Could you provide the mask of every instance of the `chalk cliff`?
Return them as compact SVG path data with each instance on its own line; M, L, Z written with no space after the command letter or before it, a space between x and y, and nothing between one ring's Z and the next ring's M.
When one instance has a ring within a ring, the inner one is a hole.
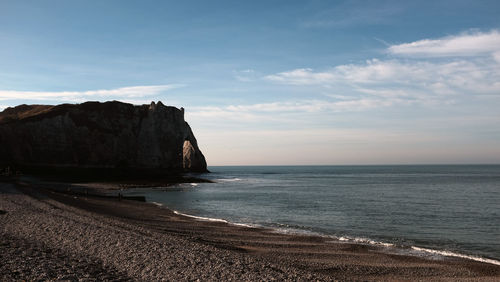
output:
M23 105L6 109L0 113L0 164L32 169L69 168L136 170L151 171L168 174L184 171L197 172L207 172L206 161L197 144L196 139L189 125L184 119L184 110L164 105L160 102L140 106L114 101L105 103L89 102L78 104L64 104L55 106L39 105Z

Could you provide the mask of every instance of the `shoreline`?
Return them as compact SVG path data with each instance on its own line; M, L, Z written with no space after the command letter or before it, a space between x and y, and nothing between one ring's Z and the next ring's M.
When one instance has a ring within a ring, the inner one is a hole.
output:
M179 280L267 280L271 279L286 280L413 280L417 279L436 280L481 280L492 281L500 279L500 266L456 257L446 257L441 260L432 260L428 258L383 252L384 247L350 242L335 242L325 237L310 235L278 234L264 228L239 226L224 222L205 222L177 214L172 210L150 203L76 195L47 190L32 184L25 186L1 183L0 210L7 212L0 215L2 226L2 252L18 254L0 258L8 263L0 266L0 277L18 279L35 279L52 273L45 268L34 274L26 270L14 275L11 268L22 269L22 262L28 260L25 256L34 249L40 249L41 262L52 265L49 253L63 252L69 256L84 256L76 261L92 261L89 267L97 272L90 271L92 277L102 278L104 272L110 272L113 278L125 277L135 280L157 280L164 278ZM85 266L80 263L69 263L64 271ZM38 242L44 246L35 248L18 247ZM59 279L67 277L55 270L52 278ZM84 275L85 271L76 274L72 277Z
M219 222L230 225L268 230L270 232L293 236L318 236L337 244L348 243L372 246L378 246L388 248L387 253L397 253L418 257L428 257L435 256L437 260L441 260L447 257L452 257L459 258L496 265L500 265L500 261L494 258L484 257L452 251L444 250L411 245L405 246L380 241L376 241L372 239L363 237L337 236L311 231L290 228L276 228L252 224L232 222L222 218L211 218L188 214L183 213L165 206L163 204L155 202L148 202L163 208L171 210L175 214L191 218L198 221Z

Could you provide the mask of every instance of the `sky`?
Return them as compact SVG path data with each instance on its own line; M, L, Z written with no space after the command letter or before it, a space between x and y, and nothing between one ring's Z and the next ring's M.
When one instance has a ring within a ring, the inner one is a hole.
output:
M135 104L148 104L153 101L184 108L186 120L191 125L209 165L300 165L413 164L500 164L500 1L461 0L403 1L215 1L104 1L0 0L0 110L21 104L53 104L117 100Z

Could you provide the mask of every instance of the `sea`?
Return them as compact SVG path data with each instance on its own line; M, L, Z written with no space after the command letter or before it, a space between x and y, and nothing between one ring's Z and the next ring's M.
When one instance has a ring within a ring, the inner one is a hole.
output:
M214 181L211 183L185 183L167 187L142 188L130 190L127 194L146 196L147 201L162 205L182 214L202 220L223 221L231 224L269 228L276 232L325 236L337 241L379 245L389 251L400 250L414 255L463 257L500 265L500 165L381 165L374 166L209 166L210 173L195 176Z

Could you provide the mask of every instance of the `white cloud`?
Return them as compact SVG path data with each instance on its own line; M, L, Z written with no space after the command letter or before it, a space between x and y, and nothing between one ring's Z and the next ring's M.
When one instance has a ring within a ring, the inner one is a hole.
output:
M330 86L342 84L348 84L352 86L367 85L402 85L411 86L410 90L415 86L426 88L432 91L432 85L441 84L457 90L469 90L487 92L496 92L500 90L500 65L483 60L470 61L462 60L447 62L408 62L396 60L381 61L373 58L364 64L341 65L329 70L316 72L311 69L298 69L267 76L266 80L295 85L315 85Z
M329 72L319 72L315 73L311 68L300 68L302 69L297 69L285 72L283 72L273 75L266 76L265 78L272 81L280 82L298 85L302 85L315 84L332 81L336 80L335 73Z
M413 42L390 46L388 50L390 53L398 55L416 56L427 57L447 57L488 55L500 51L500 32L497 30L493 30L486 33L479 32L471 33L467 33L455 36L451 36L439 39L426 39Z
M329 112L331 113L361 111L381 107L390 106L396 104L409 103L406 101L398 98L390 99L382 99L370 97L368 98L362 98L336 101L326 100L304 100L254 104L242 105L232 105L221 107L210 106L204 107L190 107L186 113L189 120L206 121L211 119L216 120L222 119L227 120L252 122L263 121L285 121L290 122L295 114L309 113L313 114Z
M258 77L258 76L255 70L251 69L246 69L242 70L235 70L233 71L234 77L237 80L241 82L251 82L257 79Z
M493 56L496 62L500 64L500 51L496 52L493 54Z
M163 92L180 87L183 85L172 84L169 85L134 86L111 89L107 89L83 91L64 91L54 92L30 91L0 90L0 100L15 100L19 99L28 100L53 100L76 101L82 101L99 98L104 99L125 99L132 100L145 97L157 95Z
M297 69L264 77L269 80L288 84L299 85L325 85L341 83L375 83L400 81L404 81L410 76L424 79L431 75L425 71L431 66L425 63L407 64L395 60L383 61L376 59L372 59L363 64L357 64L341 65L325 71L316 72L309 68Z
M457 36L433 40L424 40L411 43L391 46L388 50L394 54L419 55L413 59L403 58L396 58L384 60L378 59L372 59L360 64L354 64L340 65L320 72L309 68L302 68L265 76L266 80L285 84L327 88L332 89L342 87L349 90L352 96L357 97L367 94L380 99L398 99L424 103L434 103L438 101L446 103L454 99L449 95L500 95L500 34L497 30L487 33L464 34ZM423 58L423 55L431 56L451 56L445 59Z

